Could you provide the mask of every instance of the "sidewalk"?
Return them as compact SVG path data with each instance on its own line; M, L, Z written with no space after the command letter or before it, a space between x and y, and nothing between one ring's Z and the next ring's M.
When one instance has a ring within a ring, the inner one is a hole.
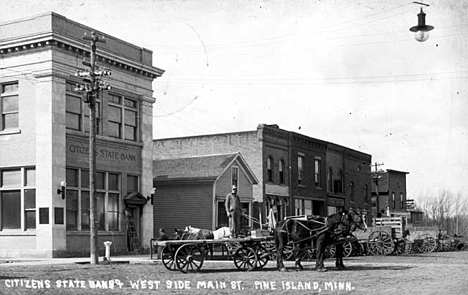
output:
M73 257L71 258L0 258L0 267L3 267L17 265L42 265L65 264L71 264L75 263L82 264L89 264L91 259L88 257ZM115 256L110 258L110 262L113 263L146 264L161 263L160 260L155 259L151 260L149 254L145 255L135 255ZM104 257L99 257L99 263L105 264Z

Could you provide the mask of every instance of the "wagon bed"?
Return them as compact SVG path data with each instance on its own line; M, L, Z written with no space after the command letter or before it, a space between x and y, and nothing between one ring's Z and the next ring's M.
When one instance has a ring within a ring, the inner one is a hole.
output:
M272 246L273 236L262 236L260 237L230 238L216 239L182 240L175 240L159 241L151 238L151 259L153 259L153 246L162 247L162 252L161 259L165 267L169 270L173 271L178 270L184 273L191 272L196 272L201 269L209 249L216 245L224 245L233 252L233 256L234 263L238 270L250 271L257 268L261 268L266 265L274 251L274 246Z

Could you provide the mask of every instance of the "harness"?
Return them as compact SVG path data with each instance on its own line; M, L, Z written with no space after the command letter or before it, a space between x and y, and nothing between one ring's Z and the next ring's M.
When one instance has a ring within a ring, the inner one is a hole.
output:
M343 233L343 226L348 228L353 221L348 221L347 214L343 213L341 216L340 220L336 222L330 226L329 219L326 217L325 222L321 222L317 220L311 219L312 222L322 224L323 226L317 229L312 229L303 224L299 222L298 224L309 231L310 235L309 237L293 242L295 243L299 243L307 240L312 239L328 231L333 234L337 235ZM279 230L281 232L290 234L287 229L286 231L288 223L294 219L288 218ZM336 229L334 230L335 225L336 225Z

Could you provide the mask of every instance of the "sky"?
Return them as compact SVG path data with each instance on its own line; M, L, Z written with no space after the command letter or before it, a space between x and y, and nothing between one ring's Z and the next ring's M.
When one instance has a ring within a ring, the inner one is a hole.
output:
M458 0L424 1L428 6L400 0L333 1L329 0L163 0L86 0L76 1L52 0L42 1L20 0L2 0L2 22L53 11L75 21L136 45L153 51L153 65L166 71L153 84L155 102L153 115L155 139L252 130L260 124L278 124L280 128L338 144L370 154L373 162L385 164L379 168L406 171L408 198L416 198L446 190L468 198L468 93L468 2ZM426 42L417 42L409 28L417 24L417 15L422 7L426 15L426 23L435 27Z

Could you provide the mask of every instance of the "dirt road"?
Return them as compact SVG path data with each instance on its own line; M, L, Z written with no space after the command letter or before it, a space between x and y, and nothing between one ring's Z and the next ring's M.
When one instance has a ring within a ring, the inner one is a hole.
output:
M468 295L468 251L440 252L407 256L386 256L352 257L344 259L347 269L343 271L336 270L331 260L325 261L329 271L324 273L314 271L314 261L304 262L305 270L300 272L294 271L292 261L285 264L291 270L283 274L275 269L275 262L270 261L264 269L248 272L241 272L236 269L232 261L222 262L206 261L199 273L185 274L166 270L163 265L152 263L102 265L96 266L72 264L50 265L30 265L0 264L0 294L160 294L332 294L433 294L442 295L447 294Z

